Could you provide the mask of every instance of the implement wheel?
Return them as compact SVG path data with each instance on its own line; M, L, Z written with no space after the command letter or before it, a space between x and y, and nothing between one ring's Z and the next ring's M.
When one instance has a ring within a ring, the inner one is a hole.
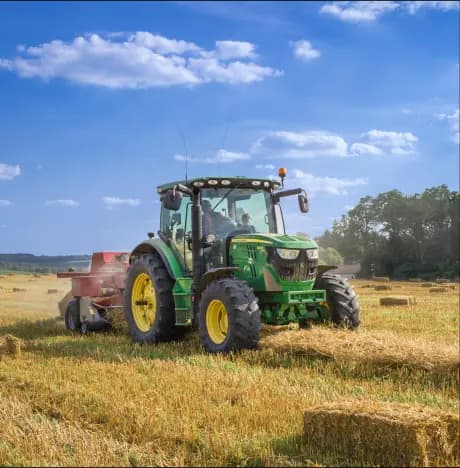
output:
M140 256L131 266L128 272L124 297L124 305L125 315L129 330L133 340L140 343L155 343L161 341L168 341L179 337L183 329L175 326L175 311L172 291L173 283L161 259L155 254Z
M322 289L326 291L326 305L329 311L330 319L334 324L348 328L357 328L360 324L360 308L357 295L350 284L346 281L335 275L329 274L324 274L316 279L314 289Z
M66 308L65 313L64 319L66 328L71 331L77 332L81 331L80 308L79 299L75 298L70 301L69 302Z
M259 340L261 323L260 312L254 292L245 282L231 278L223 278L211 282L203 292L200 303L199 322L199 333L204 348L211 353L227 352L243 349L255 348Z

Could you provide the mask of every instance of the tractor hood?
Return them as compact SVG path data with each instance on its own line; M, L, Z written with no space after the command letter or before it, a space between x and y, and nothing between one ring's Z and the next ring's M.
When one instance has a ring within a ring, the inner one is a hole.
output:
M232 244L237 243L248 243L264 245L268 247L271 246L276 248L299 249L307 249L318 248L316 242L308 238L283 234L241 234L236 236L232 240Z

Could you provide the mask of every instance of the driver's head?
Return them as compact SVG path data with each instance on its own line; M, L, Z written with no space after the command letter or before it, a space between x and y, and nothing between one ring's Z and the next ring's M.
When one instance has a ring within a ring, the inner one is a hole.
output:
M204 213L209 213L212 209L212 208L211 204L209 200L204 199L201 203L202 209Z
M251 216L247 213L246 213L242 215L242 222L244 225L248 225L250 224L252 220Z

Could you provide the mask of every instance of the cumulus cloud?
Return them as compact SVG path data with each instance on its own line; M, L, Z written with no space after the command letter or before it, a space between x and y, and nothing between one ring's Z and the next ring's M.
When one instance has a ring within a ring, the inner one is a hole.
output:
M313 196L318 193L323 192L332 195L346 195L349 188L360 186L367 184L366 180L362 178L349 179L345 178L325 177L317 177L310 173L297 169L293 170L294 178L299 185L306 188L307 193Z
M448 122L451 131L451 135L450 139L456 144L460 144L460 139L459 130L460 122L459 107L455 111L450 114L445 113L437 114L436 116L439 120L443 120Z
M250 154L245 153L235 152L228 151L224 149L219 149L214 156L210 157L205 157L201 158L191 157L186 158L186 156L180 154L176 154L173 156L175 160L180 161L187 161L193 163L218 164L223 163L231 163L239 161L247 160L251 158Z
M415 144L418 140L418 138L410 132L405 132L385 131L373 129L361 135L365 142L370 145L383 151L388 154L389 153L395 155L403 155L415 153Z
M371 22L376 20L385 14L398 10L406 11L411 14L415 14L422 9L434 9L444 11L455 10L459 9L459 1L428 1L424 0L422 1L349 1L329 2L321 7L320 12L334 16L343 21L356 23L361 22Z
M77 201L70 199L58 199L56 200L49 200L45 202L46 207L47 206L53 206L53 205L57 206L68 207L76 207L80 205Z
M2 163L0 163L0 180L10 180L20 175L21 171L19 165L10 165Z
M256 167L257 169L274 170L275 168L276 167L272 164L257 164Z
M382 149L374 145L365 143L353 143L350 147L350 153L353 155L359 156L372 155L379 155L383 154L383 153Z
M269 132L255 140L250 151L252 155L270 159L277 158L283 158L302 159L318 157L343 157L366 156L395 155L402 155L414 153L416 148L417 137L409 132L384 131L374 129L360 135L361 140L350 144L342 136L329 132L316 130L303 132L281 131L275 131ZM271 168L259 164L256 168Z
M0 67L14 72L24 78L38 77L47 80L54 78L60 78L81 84L102 86L110 88L127 88L131 89L180 85L190 86L212 82L235 84L256 82L272 76L279 76L281 72L270 67L260 65L249 59L255 58L254 44L242 41L217 41L214 50L206 50L191 42L173 39L143 31L130 34L123 34L102 36L97 34L76 37L72 42L55 40L32 47L18 46L19 55L12 59L0 59Z
M339 2L330 2L322 6L320 10L321 13L332 15L343 21L350 22L369 22L374 21L383 14L388 13L400 7L399 2L391 1L341 1Z
M291 47L293 48L293 52L296 58L307 61L320 57L321 53L317 50L313 48L310 42L306 40L298 40L300 41L291 42Z
M332 133L321 131L291 132L292 131L273 131L257 139L252 146L251 153L269 157L302 158L309 158L319 156L347 156L348 146L345 140L341 137Z
M0 199L0 208L2 207L6 207L11 206L11 201L7 200L4 200Z
M116 207L125 206L134 207L139 205L140 204L140 200L138 199L126 198L125 199L113 196L103 196L102 200L104 204L107 209L112 210L116 208Z

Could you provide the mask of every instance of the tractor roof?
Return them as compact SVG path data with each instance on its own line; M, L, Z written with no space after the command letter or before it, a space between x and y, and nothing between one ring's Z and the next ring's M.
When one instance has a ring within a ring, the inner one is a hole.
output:
M224 177L218 176L220 177L203 177L191 179L187 181L183 180L163 184L157 187L159 193L172 188L177 184L181 184L191 188L195 187L204 188L213 188L232 187L256 189L263 189L267 190L272 189L278 189L281 185L279 181L270 179L253 177L251 178L236 176Z

